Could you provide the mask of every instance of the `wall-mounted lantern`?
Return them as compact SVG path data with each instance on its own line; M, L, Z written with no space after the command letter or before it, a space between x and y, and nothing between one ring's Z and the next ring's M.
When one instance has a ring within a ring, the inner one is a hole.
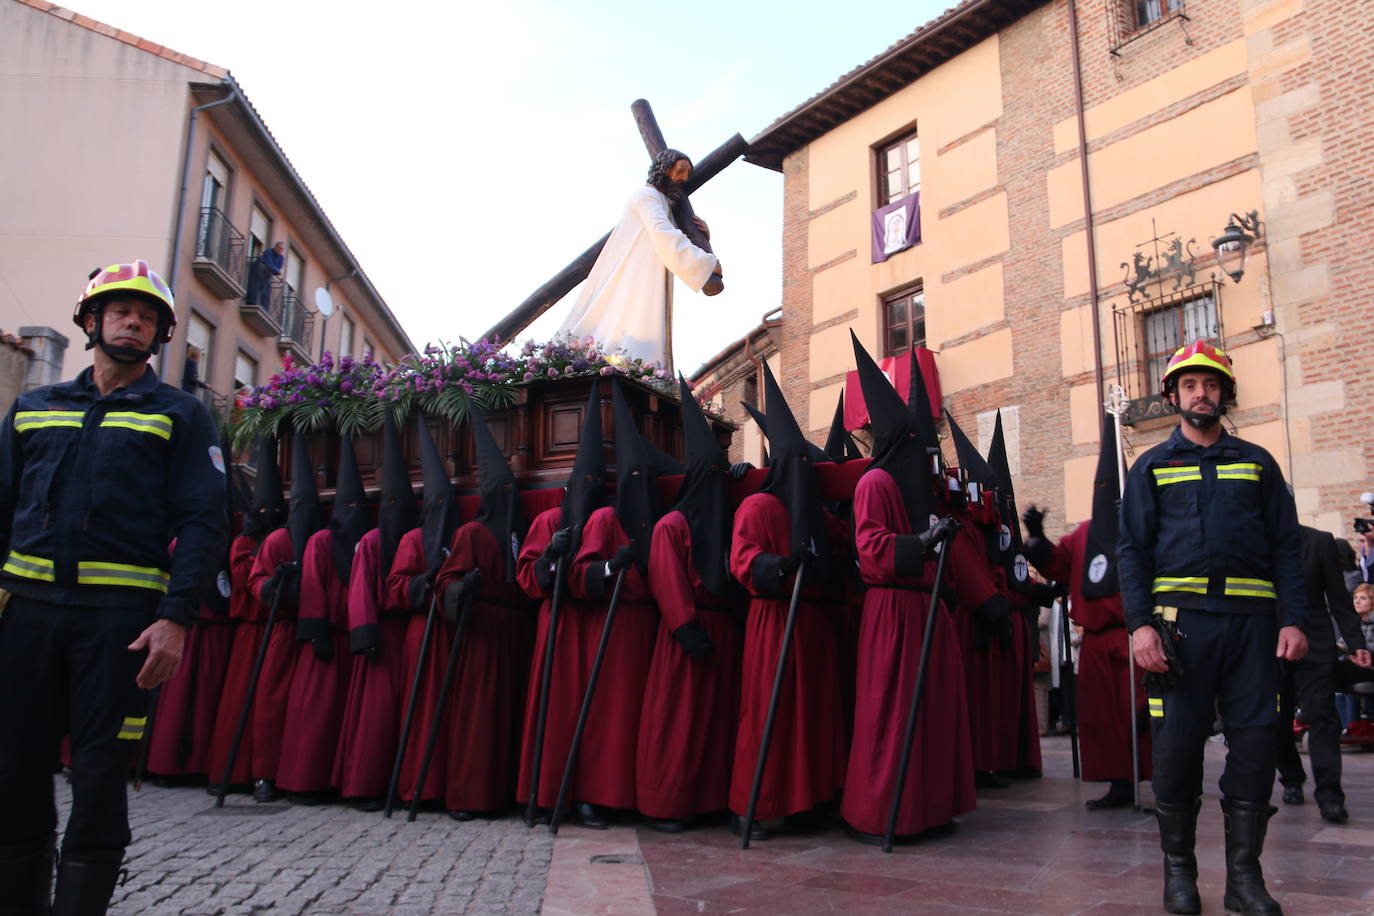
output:
M1244 273L1249 246L1261 235L1261 223L1256 209L1242 216L1234 213L1230 214L1227 225L1222 234L1212 239L1211 243L1216 252L1218 265L1235 283L1239 283Z

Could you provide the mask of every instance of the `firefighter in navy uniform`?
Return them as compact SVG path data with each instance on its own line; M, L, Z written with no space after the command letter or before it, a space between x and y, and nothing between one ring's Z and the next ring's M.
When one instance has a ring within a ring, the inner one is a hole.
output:
M176 321L172 295L160 277L141 260L93 273L73 318L88 336L95 363L74 380L19 395L0 431L0 718L0 914L104 914L130 837L125 786L131 757L145 729L148 690L174 675L186 632L216 569L227 535L224 460L211 416L196 398L160 381L146 360L171 338ZM70 738L73 803L65 830L54 898L49 902L56 823L53 781L63 736ZM174 558L166 550L173 536L178 540Z
M1305 653L1305 605L1296 510L1277 463L1265 449L1227 434L1219 421L1235 395L1234 372L1225 351L1199 340L1178 350L1167 365L1160 388L1182 421L1166 441L1142 454L1128 474L1121 512L1118 552L1122 595L1135 661L1146 670L1153 741L1153 786L1165 864L1164 908L1171 913L1200 913L1194 840L1202 787L1204 747L1219 709L1229 750L1219 785L1224 816L1227 872L1225 909L1246 914L1281 914L1280 906L1266 892L1259 861L1271 809L1269 801L1275 774L1274 729L1279 670L1275 656L1294 662Z

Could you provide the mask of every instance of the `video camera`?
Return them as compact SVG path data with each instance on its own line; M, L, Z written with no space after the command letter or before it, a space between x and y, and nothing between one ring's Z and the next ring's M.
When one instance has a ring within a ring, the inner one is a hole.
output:
M1355 531L1362 535L1374 530L1374 518L1358 517L1353 520L1353 526ZM1361 495L1361 502L1368 506L1374 507L1374 492L1366 492Z

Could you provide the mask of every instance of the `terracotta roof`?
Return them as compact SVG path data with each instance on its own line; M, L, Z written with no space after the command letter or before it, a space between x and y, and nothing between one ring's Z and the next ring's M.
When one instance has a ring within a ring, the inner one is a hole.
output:
M15 0L20 3L100 34L120 41L167 60L204 73L218 79L223 79L229 74L226 69L180 53L134 34L121 30L45 0Z
M858 67L774 122L752 140L745 160L780 172L783 158L908 85L931 70L1007 26L1047 0L964 0Z

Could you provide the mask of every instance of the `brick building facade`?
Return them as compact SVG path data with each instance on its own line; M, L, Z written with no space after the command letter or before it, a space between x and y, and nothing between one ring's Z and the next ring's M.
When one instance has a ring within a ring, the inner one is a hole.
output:
M1374 453L1363 432L1374 418L1374 383L1361 374L1355 312L1368 297L1374 266L1365 253L1374 239L1374 85L1366 78L1374 59L1353 0L1051 0L966 0L787 114L751 141L750 161L781 172L784 184L782 321L775 329L777 370L804 429L821 442L851 360L849 328L879 357L922 342L936 353L946 409L985 447L995 410L1002 407L1018 494L1050 507L1053 530L1087 517L1102 397L1118 382L1132 400L1127 460L1167 435L1175 422L1152 397L1166 352L1199 333L1223 344L1235 360L1240 392L1230 416L1239 434L1269 448L1291 479L1304 521L1347 533ZM872 219L914 195L919 207L920 241L875 261ZM1239 282L1224 275L1211 244L1230 219L1254 211L1260 221ZM740 370L738 345L702 369L697 381L708 386Z

